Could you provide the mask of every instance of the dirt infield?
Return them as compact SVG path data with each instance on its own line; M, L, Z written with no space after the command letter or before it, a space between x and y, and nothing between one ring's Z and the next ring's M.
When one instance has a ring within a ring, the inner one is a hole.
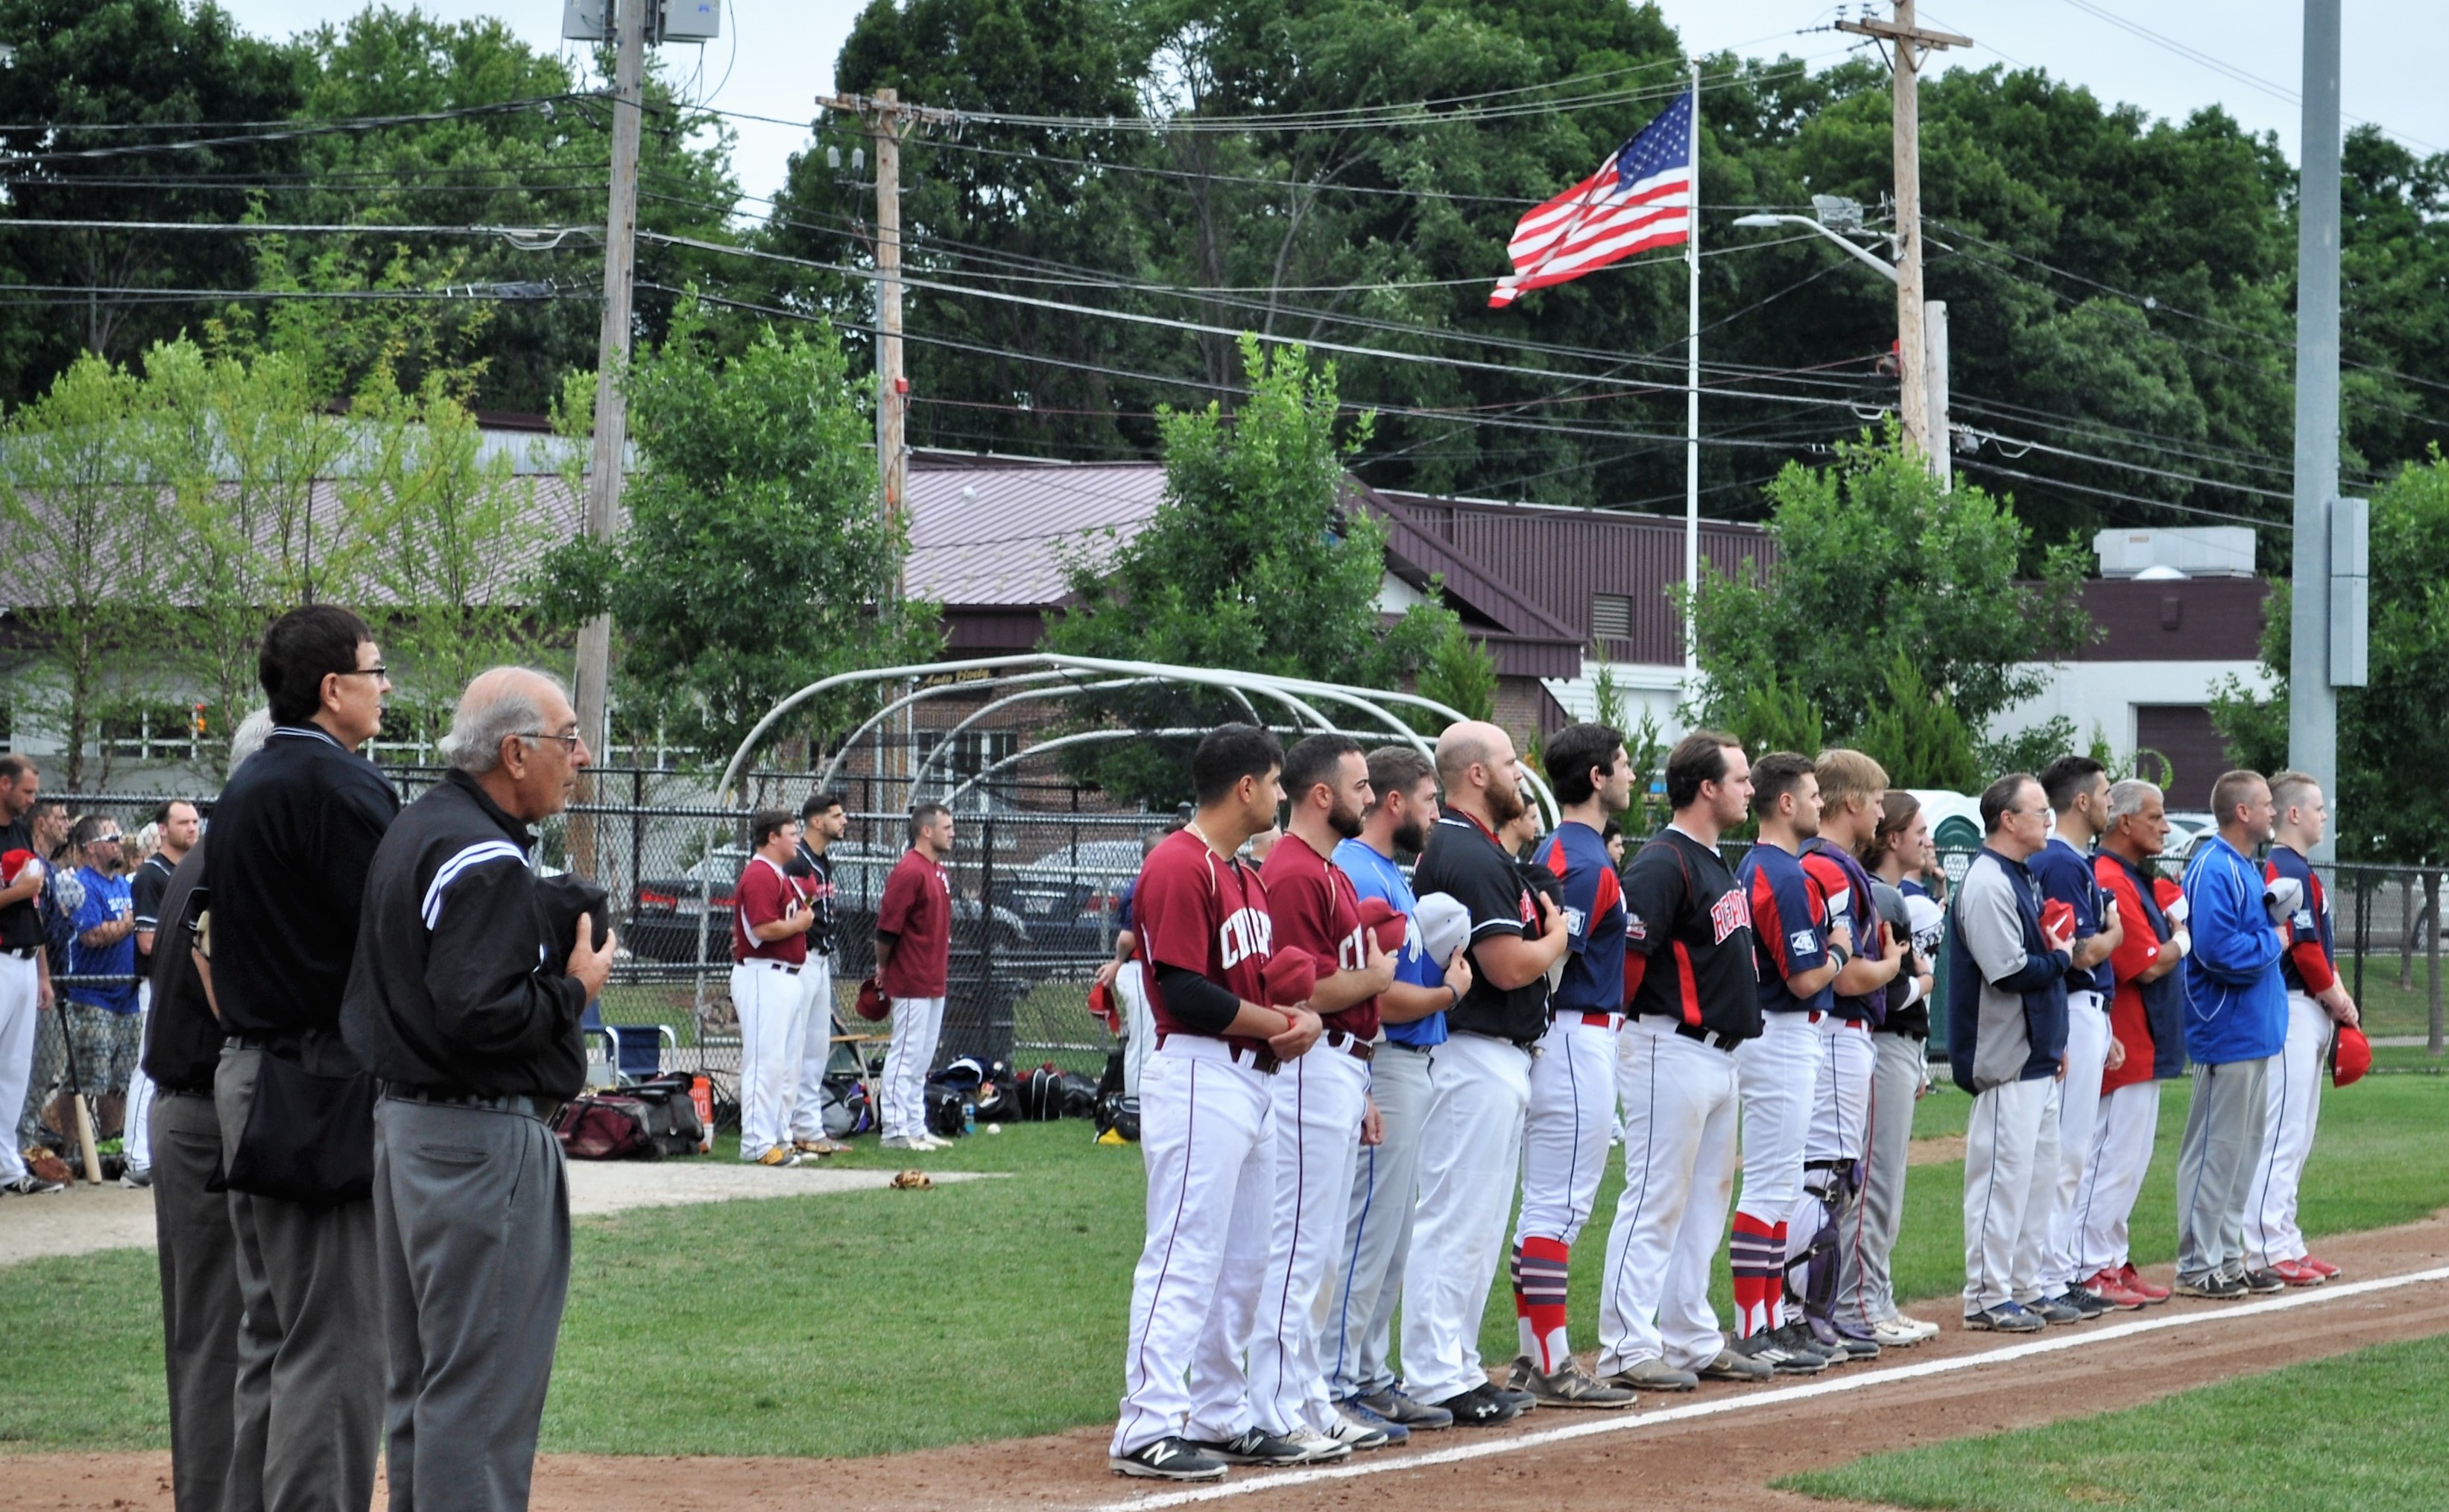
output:
M1347 1473L1238 1470L1219 1488L1172 1488L1115 1478L1104 1470L1105 1426L1003 1444L851 1461L547 1455L539 1464L534 1503L540 1512L758 1512L821 1503L829 1512L1157 1506L1221 1501L1257 1512L1310 1512L1385 1501L1481 1508L1540 1507L1636 1494L1648 1503L1704 1510L1836 1506L1765 1488L1778 1476L1934 1440L1981 1434L2141 1404L2176 1391L2381 1343L2449 1332L2449 1212L2420 1223L2324 1241L2322 1253L2348 1269L2336 1287L2227 1304L2179 1302L2022 1339L1948 1331L1927 1346L1808 1380L1644 1399L1634 1417L1543 1410L1499 1432L1421 1435L1412 1447L1359 1457ZM11 1512L168 1512L166 1454L5 1456L0 1463ZM2437 1270L2440 1277L2363 1290L2365 1285ZM1937 1318L1955 1311L1943 1300L1917 1311Z

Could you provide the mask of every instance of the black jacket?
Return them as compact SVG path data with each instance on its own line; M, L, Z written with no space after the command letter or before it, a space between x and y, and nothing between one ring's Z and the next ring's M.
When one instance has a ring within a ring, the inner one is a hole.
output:
M351 753L318 727L277 727L260 751L237 769L214 808L210 852L202 877L212 904L212 965L215 991L229 1033L260 1037L295 1036L336 1026L356 947L365 879L377 844L399 810L397 795L371 761Z
M470 1093L565 1099L584 1084L583 986L562 973L570 941L552 937L544 893L527 862L534 836L456 770L405 809L377 850L366 888L359 947L350 976L340 1026L350 1047L370 1071L384 1081Z
M194 961L189 927L200 899L197 890L204 870L205 843L201 838L171 872L160 898L150 972L152 998L145 1033L143 1068L158 1086L165 1091L210 1094L225 1033L211 1009Z

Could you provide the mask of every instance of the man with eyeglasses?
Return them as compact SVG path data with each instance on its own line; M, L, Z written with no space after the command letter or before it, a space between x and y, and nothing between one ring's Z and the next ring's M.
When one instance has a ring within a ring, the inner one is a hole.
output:
M586 1054L580 1015L608 980L615 942L590 916L558 911L530 868L536 823L565 809L590 756L566 692L552 678L525 668L499 667L479 675L461 697L444 749L452 770L401 813L378 847L365 886L364 930L341 1017L348 1043L384 1087L375 1112L374 1209L383 1332L389 1351L386 1466L392 1508L446 1507L490 1512L525 1508L569 1276L571 1244L566 1166L550 1120L584 1085Z
M361 618L334 604L290 610L265 631L258 667L276 725L261 750L235 773L217 804L202 882L211 919L207 979L228 1039L214 1079L243 1311L232 1398L234 1438L225 1512L317 1512L367 1506L372 1497L382 1403L384 1349L376 1285L372 1083L338 1030L341 1004L359 936L360 909L375 850L399 810L396 794L359 749L379 731L389 681L378 647Z
M1949 1054L1955 1081L1975 1098L1967 1131L1963 1220L1966 1264L1964 1324L1968 1330L2012 1332L2038 1331L2048 1320L2037 1311L2057 1164L2058 1097L2067 1038L2066 975L2073 960L2073 919L2057 905L2047 911L2028 862L2048 842L2051 811L2043 787L2032 775L2016 772L1991 784L1978 800L1986 836L1956 891L1948 952Z
M134 918L130 887L121 866L123 836L118 821L89 813L77 820L69 838L82 897L71 922L64 1014L74 1050L72 1062L83 1092L94 1105L98 1138L110 1139L122 1133L126 1094L142 1043L137 991L131 978L135 970Z

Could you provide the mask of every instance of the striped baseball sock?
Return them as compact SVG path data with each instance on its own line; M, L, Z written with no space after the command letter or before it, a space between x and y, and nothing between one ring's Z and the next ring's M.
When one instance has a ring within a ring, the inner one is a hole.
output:
M1568 1293L1569 1246L1558 1240L1529 1236L1516 1242L1511 1268L1522 1353L1533 1361L1542 1374L1552 1374L1571 1358L1568 1338Z
M1784 1242L1779 1231L1784 1226L1771 1224L1739 1210L1734 1217L1730 1245L1730 1262L1738 1337L1747 1337L1769 1330L1777 1325L1776 1305L1783 1279Z

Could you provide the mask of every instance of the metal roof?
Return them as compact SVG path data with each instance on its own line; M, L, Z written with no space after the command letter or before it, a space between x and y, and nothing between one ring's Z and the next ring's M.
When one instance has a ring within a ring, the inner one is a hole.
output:
M912 594L952 605L1035 607L1056 603L1070 596L1063 564L1075 556L1103 557L1136 535L1153 515L1165 490L1165 470L1154 463L1090 464L1031 466L997 460L970 464L921 464L909 473L908 501L911 547L906 578Z

